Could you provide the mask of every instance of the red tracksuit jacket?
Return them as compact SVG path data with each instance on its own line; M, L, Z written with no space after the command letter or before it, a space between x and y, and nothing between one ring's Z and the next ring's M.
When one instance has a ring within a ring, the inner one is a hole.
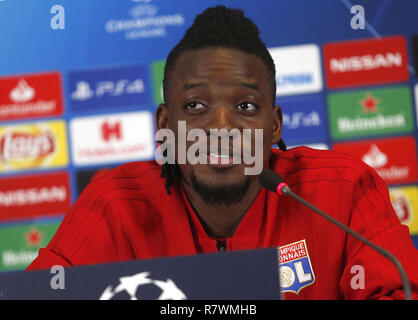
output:
M206 234L181 187L175 188L170 196L166 193L160 167L155 161L128 163L91 182L67 214L54 237L46 248L40 250L39 255L27 270L45 269L55 265L69 266L202 253L217 252L219 242ZM272 247L281 247L281 283L285 299L348 299L403 298L402 283L397 271L391 262L309 209L289 197L284 197L262 189L240 223L233 236L225 241L226 251ZM322 151L301 147L284 152L273 148L270 167L285 179L294 192L375 243L391 251L402 262L410 280L414 297L418 299L418 252L411 241L408 228L400 223L390 203L387 187L380 177L364 163L346 154L330 151ZM357 282L360 268L364 269L364 288Z

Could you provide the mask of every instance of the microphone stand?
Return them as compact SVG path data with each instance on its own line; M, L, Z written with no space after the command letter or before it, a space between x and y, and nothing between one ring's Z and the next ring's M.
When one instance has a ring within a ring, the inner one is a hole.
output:
M348 233L361 241L371 247L378 252L392 261L397 268L400 274L403 284L406 300L411 300L411 291L410 284L405 271L402 265L398 259L391 253L387 250L375 244L335 219L314 206L296 194L292 192L289 186L285 183L281 183L277 188L279 194L287 195L293 198L322 216L323 217L344 230Z

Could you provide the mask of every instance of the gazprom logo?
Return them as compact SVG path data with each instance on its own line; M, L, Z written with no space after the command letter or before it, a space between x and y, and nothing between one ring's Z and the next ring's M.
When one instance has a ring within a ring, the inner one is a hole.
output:
M294 74L280 75L276 77L276 80L277 86L281 87L289 85L298 85L309 84L313 82L313 74L311 73L302 73L300 74Z
M320 54L320 50L318 46L314 44L308 44L306 45L302 45L283 47L270 48L269 51L274 61L277 70L276 77L276 82L277 86L276 90L277 96L282 96L307 93L312 93L321 91L323 87Z

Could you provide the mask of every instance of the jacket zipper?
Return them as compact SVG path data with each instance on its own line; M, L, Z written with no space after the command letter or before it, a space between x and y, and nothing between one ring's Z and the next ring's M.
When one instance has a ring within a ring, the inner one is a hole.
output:
M218 240L217 241L217 248L219 252L225 252L226 250L226 241Z

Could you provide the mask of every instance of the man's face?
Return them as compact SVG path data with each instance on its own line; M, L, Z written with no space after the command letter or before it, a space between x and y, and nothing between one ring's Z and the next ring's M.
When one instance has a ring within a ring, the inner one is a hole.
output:
M170 128L178 138L178 121L186 121L186 133L193 129L202 129L207 133L208 147L210 139L209 133L211 129L238 129L242 136L243 129L251 129L252 133L251 146L251 156L263 157L263 168L267 165L271 150L271 145L279 142L281 134L281 111L278 106L272 107L272 90L267 68L260 58L253 55L249 55L237 50L221 48L210 48L190 51L181 54L176 61L173 69L170 74L170 82L167 92L167 105L160 105L157 114L157 129ZM209 188L226 190L233 188L248 186L257 182L257 176L249 176L244 174L244 168L255 166L247 164L241 159L240 164L179 164L185 183L200 183ZM255 155L254 129L263 129L262 150L263 155ZM207 155L208 161L215 156L208 150ZM186 150L196 142L192 141L186 143ZM249 152L248 147L244 149L241 143L241 152ZM219 149L218 155L226 152ZM232 138L229 146L232 148Z

